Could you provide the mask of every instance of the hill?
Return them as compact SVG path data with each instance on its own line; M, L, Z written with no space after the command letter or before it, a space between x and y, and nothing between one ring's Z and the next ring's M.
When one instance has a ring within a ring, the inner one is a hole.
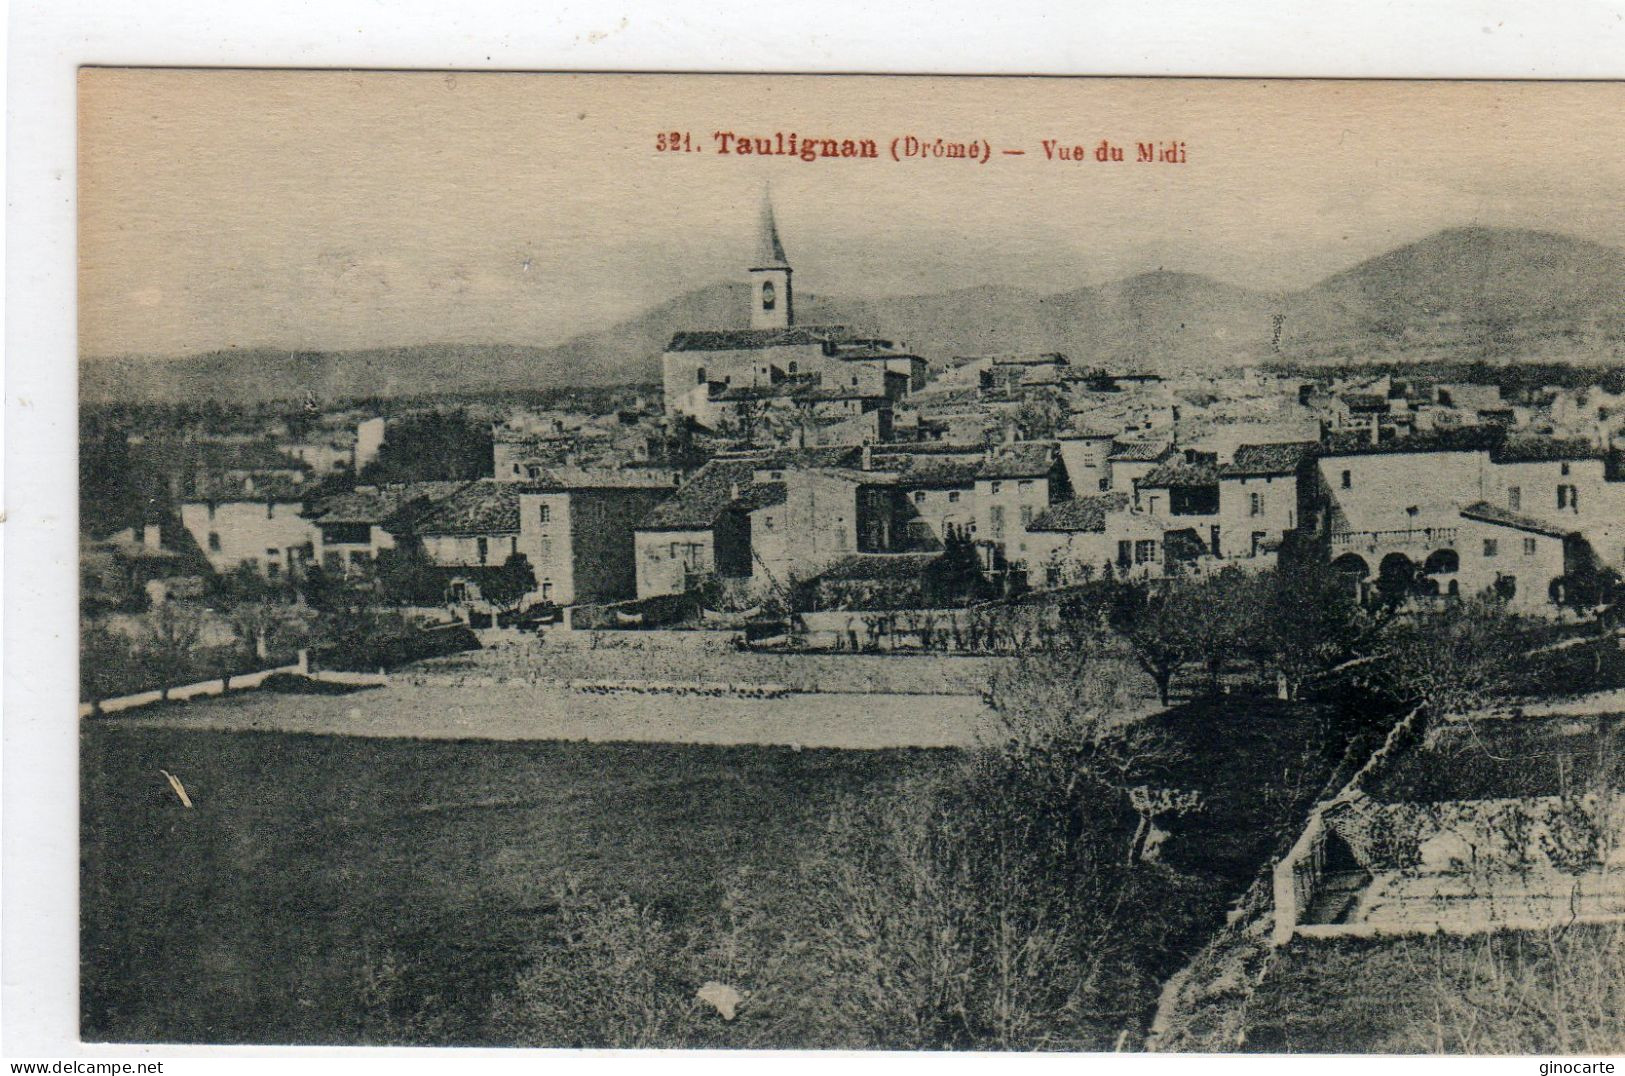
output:
M1171 372L1275 359L1326 363L1394 359L1625 361L1625 251L1559 234L1523 230L1462 228L1447 230L1358 264L1302 291L1280 294L1257 291L1190 273L1161 271L1051 294L993 285L916 296L853 298L797 294L798 322L845 325L901 341L933 361L989 351L1060 350L1081 364ZM680 295L631 319L548 348L514 344L450 344L335 352L223 351L174 359L129 357L83 361L80 390L85 401L192 399L226 395L245 401L315 394L323 398L658 381L660 351L673 332L685 328L727 328L745 325L746 295L743 283L714 283Z

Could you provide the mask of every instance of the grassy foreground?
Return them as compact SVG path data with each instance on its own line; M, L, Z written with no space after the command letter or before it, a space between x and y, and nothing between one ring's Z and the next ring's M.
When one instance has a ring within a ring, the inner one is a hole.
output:
M82 739L82 1031L86 1040L305 1043L376 1041L468 1042L480 1039L492 995L509 986L554 909L555 893L566 880L626 894L676 923L710 914L740 867L769 879L784 872L837 797L875 792L902 775L930 773L951 764L957 752L908 750L864 752L778 748L519 742L377 740L303 735L120 729L88 725ZM182 808L160 769L182 780L195 808Z
M1250 1001L1245 1045L1249 1051L1337 1053L1616 1054L1625 1046L1625 926L1575 926L1543 932L1505 932L1469 937L1439 935L1372 939L1294 940L1282 953Z

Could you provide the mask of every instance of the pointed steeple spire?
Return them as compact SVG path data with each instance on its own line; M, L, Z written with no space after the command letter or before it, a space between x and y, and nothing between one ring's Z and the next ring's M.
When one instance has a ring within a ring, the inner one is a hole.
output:
M772 205L770 188L764 186L760 212L758 243L753 269L785 268L789 267L777 230Z

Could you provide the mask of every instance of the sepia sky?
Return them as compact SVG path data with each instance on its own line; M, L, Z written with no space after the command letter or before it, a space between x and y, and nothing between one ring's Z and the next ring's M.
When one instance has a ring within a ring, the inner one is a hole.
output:
M992 283L1058 291L1158 268L1189 270L1258 289L1295 288L1444 227L1473 224L1550 229L1625 247L1625 85L654 76L589 76L85 69L80 80L80 324L83 355L175 354L227 347L346 348L439 342L556 343L712 281L740 278L752 252L757 203L769 182L797 288L826 295L905 294ZM851 161L717 155L713 130L876 139L882 160ZM1095 145L1183 140L1186 165L1044 161L1040 139ZM991 162L890 160L889 140L905 135L992 142ZM703 152L657 154L655 133L686 129Z

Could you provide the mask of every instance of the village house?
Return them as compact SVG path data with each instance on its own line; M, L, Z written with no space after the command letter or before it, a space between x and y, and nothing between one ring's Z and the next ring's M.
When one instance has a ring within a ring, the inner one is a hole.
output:
M1488 503L1478 502L1462 508L1459 567L1444 583L1446 593L1468 595L1490 592L1515 611L1534 614L1548 612L1552 603L1562 600L1561 580L1590 555L1589 547L1576 531Z
M979 446L941 444L926 446L910 446L906 451L890 447L883 453L877 451L874 457L875 469L896 474L896 488L904 504L902 527L906 529L908 547L920 550L941 549L950 540L974 540L977 530L976 490L978 477L985 461L985 451Z
M1080 429L1059 433L1058 445L1071 487L1081 496L1089 493L1108 490L1111 484L1109 459L1114 443L1120 432L1086 427Z
M196 479L179 506L181 522L217 574L226 574L244 565L271 580L300 578L314 554L318 531L302 512L309 487L301 480L215 477Z
M1106 489L1123 491L1134 495L1139 480L1176 455L1169 441L1156 439L1142 440L1119 439L1112 443L1106 459Z
M747 577L752 573L752 511L784 503L784 480L757 482L754 478L760 458L713 458L633 527L636 595L640 598L685 593L710 576ZM781 528L781 520L773 518L774 528Z
M325 572L340 575L359 575L372 570L383 550L396 548L398 542L412 534L415 523L469 483L456 481L437 481L364 486L311 503L306 514L316 527L315 560Z
M1189 454L1166 461L1137 481L1135 498L1139 511L1163 528L1164 563L1200 557L1219 557L1221 553L1219 471L1211 461L1193 458Z
M1024 571L1028 562L1027 527L1051 505L1073 496L1066 469L1055 442L1038 441L1007 444L990 449L978 473L975 487L977 544L981 551L984 570L994 575Z
M520 484L481 479L463 486L416 523L415 528L427 558L446 576L446 597L450 604L474 605L482 600L478 581L485 570L500 567L520 551Z
M520 487L518 551L526 556L535 572L537 596L544 602L564 606L580 603L627 599L637 595L634 527L675 491L675 483L665 475L612 470L580 472L560 470Z
M1244 444L1237 447L1231 460L1219 467L1219 500L1218 525L1221 535L1220 556L1227 558L1258 558L1277 550L1285 534L1298 528L1302 510L1300 502L1310 485L1309 471L1318 443L1308 441L1269 444Z
M1128 560L1133 563L1135 538L1160 543L1160 531L1148 521L1124 521L1130 501L1129 495L1121 491L1110 491L1057 502L1039 515L1027 529L1030 563L1029 581L1032 585L1050 588L1074 585L1101 577L1119 559L1118 540L1129 540ZM1108 519L1119 516L1113 534L1108 535Z

